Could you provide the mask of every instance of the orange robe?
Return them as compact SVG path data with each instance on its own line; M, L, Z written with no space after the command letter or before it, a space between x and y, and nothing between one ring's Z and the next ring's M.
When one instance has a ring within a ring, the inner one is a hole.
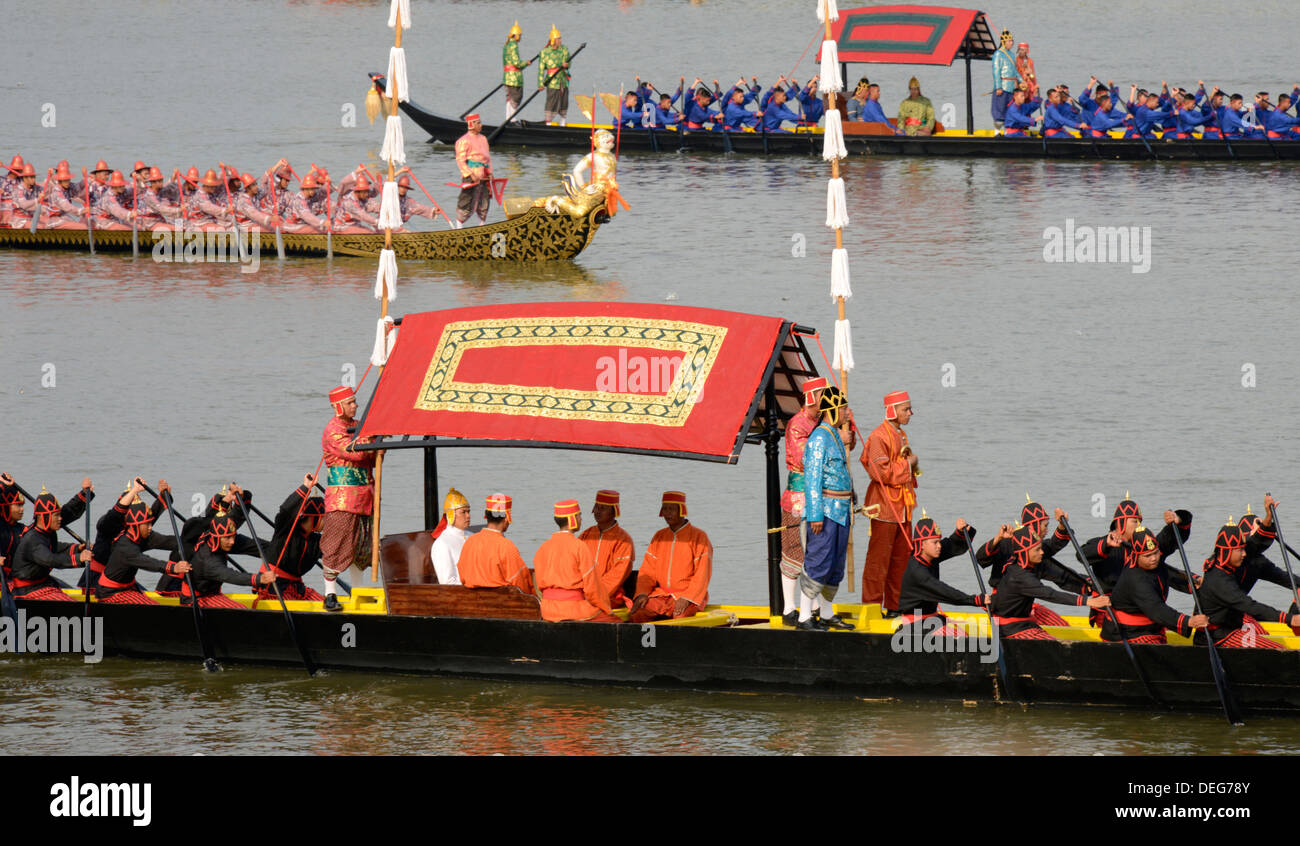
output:
M868 436L865 448L861 455L861 461L871 480L867 490L865 503L868 510L877 505L879 512L872 519L899 524L911 522L913 509L916 503L915 491L916 481L907 458L902 456L902 448L908 445L907 435L890 421L884 421Z
M541 612L543 619L549 621L590 620L611 610L609 597L598 576L595 561L588 545L568 531L557 531L538 548L533 560L537 584L541 594Z
M648 607L665 607L664 599L676 600L684 598L693 604L687 610L686 615L702 610L708 601L708 587L711 577L713 548L706 533L687 521L676 533L666 527L655 533L647 549L638 575L636 595L648 594L651 600Z
M461 583L467 587L495 587L514 585L527 594L535 593L532 577L516 546L498 530L489 527L472 535L466 540L457 563Z
M634 543L630 535L616 523L612 528L604 532L594 525L583 531L579 538L590 550L595 561L598 577L611 602L618 604L628 604L623 586L631 570L634 557Z

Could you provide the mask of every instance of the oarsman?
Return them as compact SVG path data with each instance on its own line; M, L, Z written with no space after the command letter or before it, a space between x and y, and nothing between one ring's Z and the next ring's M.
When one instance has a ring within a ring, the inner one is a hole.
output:
M252 590L264 589L277 579L272 570L264 569L250 573L233 568L229 561L229 555L235 544L237 527L231 516L222 511L212 518L202 541L194 550L190 582L181 585L181 605L193 604L196 595L199 606L241 609L246 607L222 593L222 584L229 584L246 587ZM194 594L189 590L192 582Z
M379 232L378 216L367 210L367 205L371 200L371 185L365 174L360 174L352 184L351 189L343 193L334 211L335 232L350 234L361 234Z
M404 224L414 215L421 215L431 220L435 219L440 211L434 207L422 204L408 196L411 183L411 176L406 172L397 177L399 205L399 211Z
M1011 31L1005 28L1000 35L1001 46L993 56L992 67L993 80L992 117L996 130L1000 133L1003 128L1005 114L1018 83L1022 81L1020 74L1016 66L1016 58L1011 49L1014 40Z
M1197 642L1203 642L1207 633L1219 647L1247 647L1277 649L1285 648L1280 644L1259 634L1255 625L1247 624L1245 617L1249 616L1255 621L1279 622L1294 627L1300 627L1300 615L1278 610L1253 599L1242 589L1240 571L1246 556L1246 537L1241 528L1231 520L1217 532L1213 553L1204 563L1204 574L1199 590L1202 611L1208 619L1208 627L1196 635Z
M785 90L778 87L770 92L770 99L763 104L762 119L764 130L769 133L773 132L788 133L792 131L781 127L783 122L799 123L801 119L799 115L793 112L785 106L787 95Z
M130 230L134 212L132 201L126 190L128 185L120 171L113 171L108 184L108 191L101 194L98 201L92 200L95 212L94 226L98 230Z
M232 202L234 210L242 225L255 227L264 231L273 230L280 220L272 213L265 211L258 182L248 173L243 173L240 178L241 190L233 195ZM269 198L266 198L266 205L269 205Z
M1264 125L1268 139L1295 139L1300 128L1300 118L1286 114L1293 104L1291 95L1285 94L1279 94L1276 108L1269 113Z
M282 215L284 231L298 233L325 233L328 228L327 220L312 211L311 204L319 187L314 174L309 173L300 181L300 192L289 198Z
M288 160L283 158L266 171L258 182L259 196L263 211L283 218L292 197L292 193L289 187L292 176L292 170Z
M273 536L265 551L267 559L261 569L272 573L285 600L323 601L323 596L303 583L303 576L321 563L321 543L320 526L325 513L323 498L310 495L317 480L312 474L306 474L301 485L289 494L282 503L274 519ZM258 599L275 598L268 581L259 588ZM235 541L229 550L223 546L224 554L233 550Z
M841 620L833 611L833 600L844 575L848 539L850 533L853 492L848 466L848 451L842 439L840 428L846 416L847 400L837 386L828 386L821 393L819 403L820 421L806 441L803 459L805 478L805 520L808 526L807 553L799 583L801 597L797 627L806 630L853 629L852 625ZM812 614L813 600L819 600L820 612L815 621Z
M1081 132L1087 129L1087 124L1079 120L1067 102L1063 101L1063 93L1055 87L1048 92L1048 103L1044 112L1043 130L1046 137L1071 137L1070 128Z
M132 169L132 181L139 190L143 190L146 183L150 167L140 160L136 160Z
M933 107L930 100L922 95L920 86L916 76L909 79L909 97L900 104L897 122L898 128L906 136L927 136L932 134L937 124Z
M212 519L220 512L230 514L238 526L242 523L245 511L238 509L236 498L242 498L246 509L252 505L252 493L231 482L210 498L203 513L198 516L186 519L181 525L181 544L168 558L172 562L191 559L194 550L206 542ZM160 595L177 597L181 595L182 580L176 576L165 574L158 579L156 590ZM257 545L252 539L244 535L238 535L233 548L235 554L253 557L258 555Z
M25 163L21 155L15 155L6 167L6 172L0 175L0 227L7 227L13 210L12 194L15 187L21 183L21 177Z
M1041 625L1064 625L1065 621L1052 613L1060 622L1044 622L1042 613L1034 613L1042 607L1039 600L1076 607L1086 606L1094 610L1106 607L1111 603L1109 597L1095 596L1081 585L1079 593L1068 593L1050 588L1042 582L1040 577L1053 577L1054 582L1066 575L1061 567L1045 557L1042 537L1027 525L1016 529L1009 539L1015 551L1005 568L997 590L993 592L990 611L1003 637L1010 639L1055 639Z
M876 122L888 124L889 120L885 114L879 100L881 91L879 84L869 84L867 92L867 98L862 107L861 120L865 122Z
M327 611L343 610L336 597L338 575L354 564L362 568L369 562L369 543L373 502L373 469L378 453L374 451L355 451L354 445L369 443L371 438L353 439L347 430L356 424L354 418L358 406L353 388L340 385L330 392L329 400L335 413L324 429L321 442L327 473L324 516L321 527L322 566L326 592L324 607Z
M24 164L19 183L11 189L11 195L13 210L9 223L10 227L16 229L24 229L29 227L33 217L39 217L44 205L41 200L41 192L42 186L37 184L34 166L29 162Z
M48 228L84 228L87 211L83 195L79 193L73 184L72 174L65 163L61 163L56 171L46 199L47 207L50 218Z
M308 174L313 176L318 188L308 200L308 207L314 215L325 220L331 220L333 211L336 206L332 201L333 189L327 169L313 165ZM376 195L382 186L377 184L373 189ZM360 174L365 170L359 169ZM377 205L375 209L377 215Z
M232 221L227 207L219 196L217 190L222 184L214 170L210 169L205 172L200 184L200 190L186 203L187 227L199 231L225 231L231 227Z
M88 478L82 493L62 507L55 496L43 489L33 502L34 520L21 535L9 566L11 570L11 593L16 597L45 600L75 601L60 589L65 586L51 575L51 570L83 567L91 558L92 553L84 544L58 543L57 533L65 520L74 520L83 512L86 505L83 492L90 486Z
M526 61L520 60L519 43L523 32L517 19L509 32L503 51L503 83L506 95L505 117L508 121L518 109L522 99L523 83L522 70L531 64L531 60Z
M703 130L708 123L714 129L721 127L722 116L719 111L710 109L710 105L713 99L711 92L696 78L694 85L698 87L691 98L684 102L683 118L687 129L694 130Z
M1132 545L1134 534L1141 525L1142 515L1140 507L1125 494L1125 499L1118 504L1115 510L1108 535L1091 539L1082 545L1083 553L1089 558L1094 573L1101 583L1097 588L1104 593L1111 593L1125 563L1131 563L1115 556L1112 550L1122 542L1127 542ZM1165 510L1162 516L1165 525L1155 539L1161 554L1158 563L1163 565L1165 559L1178 548L1173 532L1177 529L1185 544L1190 534L1192 515L1188 510Z
M1166 630L1172 629L1184 636L1191 636L1194 629L1208 626L1208 618L1203 614L1188 616L1166 605L1170 585L1183 592L1188 592L1186 579L1162 563L1164 555L1152 532L1143 527L1133 532L1130 540L1122 539L1118 532L1112 532L1103 542L1108 543L1108 556L1121 570L1110 597L1112 608L1126 639L1135 644L1167 644ZM1117 643L1121 638L1109 615L1105 615L1101 628L1101 639Z
M659 128L679 124L683 119L683 115L677 111L673 107L678 95L671 96L663 93L659 98L658 104L655 108L655 127ZM682 91L679 87L678 94Z
M570 77L568 71L571 56L568 48L563 46L560 32L553 26L549 34L548 45L540 52L538 78L538 87L546 89L546 97L544 109L545 120L548 124L554 121L562 126L566 124Z
M613 607L629 607L632 601L627 595L625 585L631 573L635 554L633 538L617 522L620 512L620 493L613 490L599 490L596 495L592 513L594 524L583 531L579 538L590 549L595 562L597 575Z
M1012 103L1007 107L1004 117L1005 133L1006 137L1026 137L1037 121L1033 114L1040 106L1039 100L1027 100L1027 91L1023 88L1018 88L1013 94Z
M866 494L865 509L871 517L870 538L862 580L862 604L879 603L885 616L896 616L898 612L899 589L904 571L913 552L910 533L919 464L902 427L908 424L913 415L910 398L905 391L895 391L884 396L885 419L868 437L860 459L871 480Z
M1243 592L1249 594L1258 582L1266 581L1291 591L1291 580L1287 572L1278 566L1264 555L1277 537L1273 526L1271 506L1278 504L1271 496L1265 495L1265 513L1262 518L1252 513L1249 506L1238 525L1246 539L1246 553L1242 564L1233 571ZM1297 603L1300 597L1295 597L1292 603L1290 613L1300 613L1300 607ZM1300 636L1300 628L1295 631ZM1252 622L1248 617L1247 624ZM1263 631L1256 623L1258 630Z
M504 536L511 523L512 498L499 492L486 497L484 517L487 523L485 528L466 539L457 565L461 584L473 588L514 586L526 594L536 594L534 583L527 565L514 543Z
M746 107L748 103L754 99L754 94L742 85L736 85L728 93L724 110L724 124L728 130L740 130L747 127L752 128L756 127L759 119L757 115L749 111Z
M542 618L550 621L621 622L613 615L609 596L599 577L594 558L588 546L574 535L581 526L580 503L575 499L555 502L553 514L558 530L539 547L533 560Z
M956 519L954 534L944 539L938 524L923 512L923 518L917 522L912 536L915 540L912 554L907 563L902 582L899 608L904 626L918 625L922 620L938 617L940 624L935 636L960 636L962 632L950 624L938 608L938 602L983 608L988 606L989 596L967 594L941 581L939 563L966 551L976 532L962 519Z
M112 171L104 160L99 160L90 172L90 178L88 182L89 199L92 206L96 206L103 196L110 191L109 181Z
M655 533L647 549L638 573L634 599L630 609L629 622L641 623L692 616L706 607L712 570L713 547L706 533L688 521L685 493L678 491L668 491L663 494L660 515L668 525Z
M1126 123L1131 123L1133 117L1129 114L1125 114L1112 106L1112 95L1103 89L1098 91L1096 98L1096 109L1089 114L1087 119L1088 129L1083 134L1088 137L1099 138L1107 137L1110 130L1122 127Z
M431 558L437 582L444 585L461 585L458 568L459 559L465 543L470 536L470 506L464 495L454 488L450 488L444 500L443 518L432 533L434 540L431 550Z
M794 627L798 620L798 606L796 594L805 559L801 530L806 500L804 462L804 451L809 437L820 422L820 397L828 382L823 376L805 380L801 387L804 402L800 410L787 421L785 432L785 456L787 471L787 486L781 497L782 519L781 543L782 553L780 566L783 595L783 624Z
M1054 512L1059 524L1051 538L1045 536L1049 520L1045 508L1027 496L1027 503L1022 508L1019 522L1042 543L1043 563L1035 562L1036 578L1050 580L1066 591L1076 593L1084 591L1085 581L1079 575L1061 565L1053 556L1069 544L1069 537L1061 520L1068 520L1068 514L1058 507ZM988 584L994 591L998 589L1006 567L1022 550L1014 541L1012 528L1004 524L996 536L977 550L977 562L982 567L990 569ZM1032 616L1039 625L1068 625L1057 613L1035 603L1032 607Z
M457 203L457 224L462 226L473 214L477 214L482 222L486 222L491 200L491 157L487 138L482 135L481 119L477 112L466 116L467 130L455 143L455 156L461 179L461 190Z
M1207 124L1214 119L1214 112L1208 106L1203 110L1196 107L1196 97L1189 93L1182 96L1181 108L1177 102L1174 107L1176 123L1176 130L1173 134L1174 138L1188 140L1195 138L1195 130Z
M172 202L171 192L164 187L162 172L156 167L151 167L147 175L147 185L141 189L138 197L137 224L139 228L148 230L171 229L173 224L180 216L180 207Z
M96 598L101 602L125 604L156 605L156 601L148 596L135 579L140 569L179 577L190 570L190 563L182 559L174 562L145 555L148 550L178 551L178 545L175 537L152 531L156 515L136 497L123 516L125 531L114 541L103 572L99 576L95 591Z
M799 90L798 98L803 115L803 123L810 126L816 126L825 114L825 101L821 98L818 84L820 77L816 74L805 87ZM792 85L797 89L799 85L792 80Z
M641 126L643 117L639 98L636 92L630 91L625 94L620 110L620 123L626 128L633 129Z
M1207 99L1203 81L1197 91L1197 101L1207 100L1201 110L1206 114L1206 120L1201 136L1203 140L1217 140L1223 138L1223 131L1224 113L1227 107L1225 103L1226 94L1216 86Z
M1154 131L1161 122L1173 119L1174 113L1172 109L1164 111L1160 110L1160 96L1153 92L1147 95L1144 103L1137 104L1136 108L1129 108L1133 119L1125 134L1125 138L1145 138L1152 139L1156 137Z
M107 563L110 559L114 544L126 530L126 519L129 508L144 490L144 481L137 476L127 487L113 506L96 521L96 530L91 549L92 557L88 565L87 577L91 588L96 587ZM161 500L156 499L150 510L151 526L161 515L164 506ZM160 495L165 495L171 490L166 480L159 480L158 490Z
M0 474L0 557L5 558L4 573L8 577L19 539L26 528L23 524L25 500L9 473Z

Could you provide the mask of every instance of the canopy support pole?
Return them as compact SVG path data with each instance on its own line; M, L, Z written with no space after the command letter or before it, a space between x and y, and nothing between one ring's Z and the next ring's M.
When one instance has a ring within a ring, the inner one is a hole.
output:
M780 566L781 558L781 533L770 529L782 527L780 500L781 495L778 456L778 446L781 436L777 421L778 409L773 374L768 380L765 389L766 422L764 435L766 462L766 480L768 560L769 608L771 616L781 616L783 605Z
M965 60L966 90L966 114L967 134L974 134L973 106L972 91L972 62L969 36L966 43Z
M425 530L431 532L436 528L440 517L438 486L438 475L436 451L437 447L428 446L423 448L424 454L424 506Z

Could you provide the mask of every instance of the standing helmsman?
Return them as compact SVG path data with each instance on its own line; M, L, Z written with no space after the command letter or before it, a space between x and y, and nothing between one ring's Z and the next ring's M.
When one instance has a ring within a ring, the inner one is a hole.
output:
M780 566L783 596L783 624L793 627L798 619L798 610L795 597L799 578L803 571L805 555L801 534L806 499L804 453L809 436L818 425L820 417L819 404L822 392L829 384L823 376L804 381L802 388L804 405L785 425L785 454L787 469L787 486L781 497L782 519Z
M902 427L909 422L913 414L909 395L903 391L895 391L884 396L885 419L869 436L860 459L871 480L866 495L866 512L871 515L870 539L862 581L862 603L880 603L886 616L895 616L899 609L899 590L912 550L910 531L913 510L916 503L915 490L919 468L917 456L911 449Z
M520 59L519 47L522 31L517 19L508 34L503 51L503 63L504 69L503 82L506 93L506 121L510 119L518 109L522 99L523 81L522 70L531 64L531 60L525 62Z
M538 87L546 89L546 100L544 110L546 123L550 123L558 116L557 123L562 126L566 124L570 76L568 72L571 57L568 48L562 45L561 33L553 26L549 34L548 45L540 52L538 79Z
M848 467L848 454L839 430L847 408L845 396L835 385L823 389L819 402L820 422L808 438L803 457L805 480L805 518L808 524L807 555L800 581L801 597L797 627L804 630L853 629L833 613L833 598L844 575L853 493ZM812 602L820 596L820 619L812 619Z
M1001 47L993 56L992 69L994 89L992 99L992 116L995 127L999 133L1003 129L1006 110L1010 104L1018 82L1022 81L1017 66L1016 56L1012 53L1013 36L1009 29L1004 29L1001 33Z
M457 221L458 227L466 222L472 214L477 214L482 222L486 222L491 199L491 160L488 141L482 134L481 115L473 113L466 116L467 130L455 143L455 155L461 178L461 190L457 203Z
M369 553L370 521L373 505L373 468L378 453L354 451L354 442L347 429L355 424L354 417L358 406L353 388L340 385L330 392L329 399L335 413L322 433L322 447L328 474L325 498L325 511L321 527L322 566L326 591L324 608L329 611L340 611L343 607L336 598L338 575L355 563L363 568ZM355 443L369 443L368 437Z

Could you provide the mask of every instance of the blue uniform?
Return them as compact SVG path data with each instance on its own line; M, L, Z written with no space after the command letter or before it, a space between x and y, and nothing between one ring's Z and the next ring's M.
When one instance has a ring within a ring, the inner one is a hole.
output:
M1126 116L1117 109L1112 109L1108 112L1098 107L1088 119L1090 129L1088 133L1090 137L1106 137L1108 130L1121 126L1125 122Z
M823 100L812 93L811 83L798 93L798 100L802 108L804 121L811 125L815 125L821 120L825 113L825 104Z
M1143 137L1154 138L1154 130L1159 123L1171 117L1173 113L1154 110L1143 105L1136 107L1135 111L1131 110L1130 113L1133 117L1133 122L1126 132L1125 137L1130 138Z
M1213 112L1209 110L1193 110L1183 109L1176 113L1177 129L1175 137L1182 139L1192 139L1195 128L1203 125L1213 118Z
M802 591L811 597L819 592L828 599L832 598L844 575L850 519L852 482L849 475L846 450L838 430L822 421L809 437L804 449L805 521L809 523L823 522L822 532L807 534L804 570L800 580Z
M724 111L725 124L728 129L737 129L743 127L756 127L758 122L758 117L746 108L745 104L754 98L750 93L740 104L728 99Z
M1081 129L1080 123L1068 108L1066 104L1052 104L1048 103L1044 113L1044 133L1049 137L1070 135L1066 129Z
M1246 114L1246 110L1236 110L1226 105L1220 114L1220 126L1223 133L1226 137L1258 138L1263 136L1263 132L1256 127L1247 126L1241 118Z
M799 115L791 111L784 105L769 101L764 107L762 121L765 131L770 133L775 132L788 133L792 131L781 127L782 122L789 121L797 124L800 119Z
M1300 123L1300 119L1287 114L1280 109L1273 109L1268 114L1264 126L1270 138L1281 138L1294 137L1296 128Z
M1035 120L1032 116L1041 103L1037 99L1020 104L1012 103L1007 106L1005 116L1006 136L1024 136L1028 130L1034 126Z
M701 129L705 123L716 123L722 119L718 111L701 106L697 98L693 97L685 102L684 109L685 120L691 129Z
M861 120L868 122L873 122L888 123L888 119L884 113L882 108L878 100L868 99L863 106Z

